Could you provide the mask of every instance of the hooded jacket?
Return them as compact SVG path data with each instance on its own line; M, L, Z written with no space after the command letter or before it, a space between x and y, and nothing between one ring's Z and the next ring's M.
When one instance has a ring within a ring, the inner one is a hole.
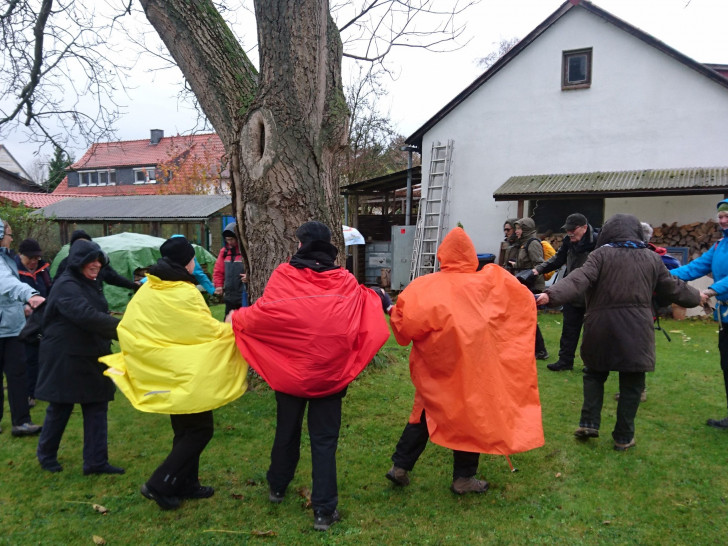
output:
M714 281L709 288L716 292L716 298L719 303L714 314L714 318L728 324L728 228L723 231L723 238L712 246L707 252L685 265L671 270L671 274L685 281L697 279L711 273ZM728 198L717 203L717 206L728 203Z
M101 358L102 362L108 366L105 375L111 378L136 409L147 412L170 414L191 414L215 409L240 397L247 389L247 365L236 348L231 326L214 318L191 277L183 267L161 258L150 270L147 281L133 297L118 328L121 352Z
M581 348L582 359L588 368L599 371L650 372L655 368L655 343L652 301L653 293L661 300L689 307L699 305L700 292L671 276L659 256L643 244L641 224L635 216L617 213L605 223L598 238L597 247L582 266L546 290L553 305L579 301L581 297L586 296L586 307Z
M435 443L454 450L507 455L540 447L544 442L533 344L536 327L536 309L534 297L514 276L495 264L488 264L477 272L478 260L472 241L461 228L454 228L444 239L438 250L439 272L415 278L399 296L391 314L391 327L400 346L412 343L410 358L411 378L416 389L415 404L409 422L418 422L424 408L431 440Z
M38 399L61 403L87 403L113 400L115 388L112 382L102 374L105 368L97 359L101 356L110 352L110 339L117 339L116 328L120 320L108 314L108 307L100 281L86 278L82 272L82 266L97 259L104 263L105 255L97 244L86 240L79 240L71 247L66 270L55 281L46 303L43 319L43 339L40 345L39 372L36 393Z
M522 233L521 237L517 241L515 255L515 264L512 269L514 273L519 271L530 270L543 263L544 259L543 248L541 242L536 233L536 226L534 220L530 218L522 218L516 222L521 227ZM538 293L542 291L545 287L545 281L542 275L538 275L534 280L530 287L533 292Z
M325 397L343 390L366 366L389 337L389 330L383 313L381 299L374 291L359 284L351 273L342 268L318 271L285 263L276 268L270 278L261 297L251 306L233 311L232 322L238 348L248 362L275 391L306 398Z
M217 257L213 270L213 283L216 288L222 287L224 291L223 295L225 303L234 307L240 306L244 297L247 301L247 289L245 284L240 280L240 275L245 272L244 264L242 258L238 245L229 245L225 242ZM231 222L225 226L223 233L223 237L237 237L235 232L236 226L236 222Z

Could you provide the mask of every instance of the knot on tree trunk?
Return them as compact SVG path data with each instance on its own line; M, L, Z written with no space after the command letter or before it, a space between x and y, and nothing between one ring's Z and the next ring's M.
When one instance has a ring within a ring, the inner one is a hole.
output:
M250 178L254 180L262 178L274 161L278 144L278 136L274 116L268 108L259 108L249 113L248 118L241 130L241 158Z

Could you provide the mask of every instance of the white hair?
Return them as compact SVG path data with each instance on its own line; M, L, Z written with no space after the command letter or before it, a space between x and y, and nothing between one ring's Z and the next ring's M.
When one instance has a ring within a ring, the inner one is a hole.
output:
M645 222L641 222L642 229L643 235L643 240L645 243L649 242L652 237L654 231L651 225Z

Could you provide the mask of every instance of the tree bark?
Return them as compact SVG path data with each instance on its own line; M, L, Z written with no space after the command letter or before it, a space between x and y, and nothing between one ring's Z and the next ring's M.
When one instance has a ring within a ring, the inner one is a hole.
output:
M207 116L226 146L233 183L233 200L243 252L248 266L251 295L255 298L260 295L273 269L296 251L295 229L306 220L319 220L330 226L335 244L343 250L336 158L345 144L348 113L341 82L342 44L326 0L255 0L255 6L261 62L260 74L256 80L254 68L210 1L140 0L150 20L180 67Z

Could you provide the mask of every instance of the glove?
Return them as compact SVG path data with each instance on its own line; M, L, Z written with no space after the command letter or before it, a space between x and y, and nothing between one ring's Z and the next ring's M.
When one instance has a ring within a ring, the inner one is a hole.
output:
M534 281L536 276L531 269L526 270L522 270L516 273L515 276L523 285L529 286Z
M393 306L392 301L390 297L383 289L378 287L371 288L380 298L382 305L383 311L388 314Z

